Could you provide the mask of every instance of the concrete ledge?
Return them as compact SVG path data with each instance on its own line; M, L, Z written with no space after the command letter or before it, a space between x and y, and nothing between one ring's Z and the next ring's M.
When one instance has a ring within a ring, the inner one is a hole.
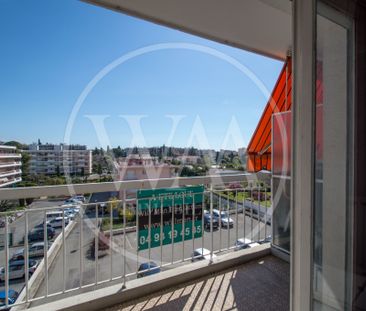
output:
M230 253L215 258L213 264L206 260L164 271L158 274L143 278L133 280L128 282L126 289L122 289L122 284L111 286L66 298L32 308L27 309L33 311L47 311L51 310L58 311L87 311L98 310L140 298L165 289L223 270L237 266L252 260L264 257L272 253L270 244L264 244L257 247Z

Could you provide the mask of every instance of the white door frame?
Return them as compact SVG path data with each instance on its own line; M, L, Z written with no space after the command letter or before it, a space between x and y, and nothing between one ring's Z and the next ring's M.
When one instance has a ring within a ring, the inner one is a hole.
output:
M311 310L312 302L312 243L313 239L312 228L312 213L314 186L313 181L314 154L315 96L315 64L316 4L315 0L293 0L293 78L292 133L292 162L291 227L291 251L290 310Z

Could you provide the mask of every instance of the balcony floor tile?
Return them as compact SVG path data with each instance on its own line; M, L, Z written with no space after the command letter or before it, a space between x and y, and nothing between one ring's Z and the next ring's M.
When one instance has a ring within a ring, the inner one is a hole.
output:
M103 311L116 311L155 310L164 311L187 310L262 310L268 311L273 310L278 311L289 310L289 277L290 273L289 264L274 256L268 256L228 270L189 282L168 290L152 294L141 299L109 308Z

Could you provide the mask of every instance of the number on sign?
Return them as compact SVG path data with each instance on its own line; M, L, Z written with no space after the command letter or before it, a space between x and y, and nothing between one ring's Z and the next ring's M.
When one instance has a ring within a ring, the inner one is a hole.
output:
M146 237L145 236L141 236L140 239L140 245L144 245L146 242Z
M154 236L154 241L156 242L160 241L160 234L159 233L155 233Z

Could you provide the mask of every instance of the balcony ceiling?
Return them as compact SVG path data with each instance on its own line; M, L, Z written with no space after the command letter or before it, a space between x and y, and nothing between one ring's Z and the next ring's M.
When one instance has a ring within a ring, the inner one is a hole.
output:
M291 4L290 0L192 0L83 0L83 1L167 26L189 33L254 52L278 59L284 60L291 45Z

